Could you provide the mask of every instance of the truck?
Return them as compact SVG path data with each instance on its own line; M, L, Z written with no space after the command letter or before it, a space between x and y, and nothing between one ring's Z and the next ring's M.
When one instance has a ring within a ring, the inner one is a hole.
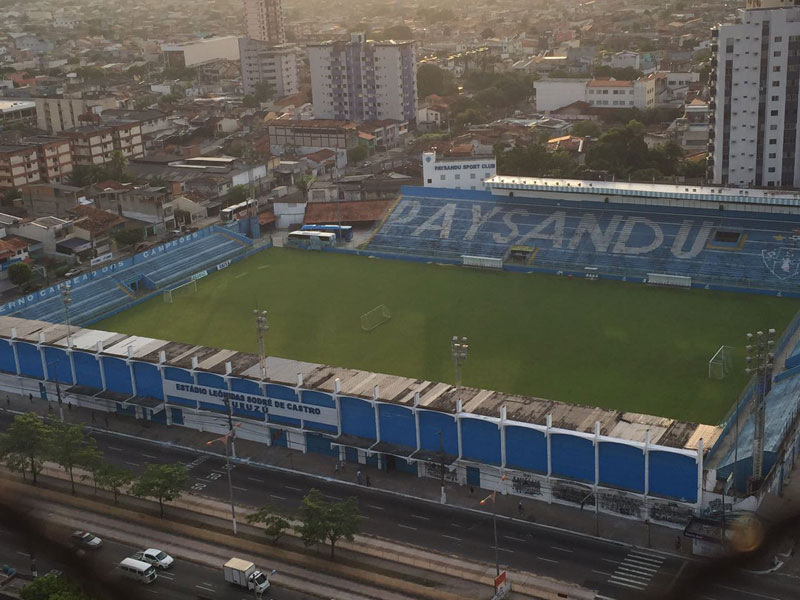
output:
M224 573L225 581L239 587L254 591L259 596L271 586L267 576L264 572L257 570L255 564L244 559L232 558L224 564Z

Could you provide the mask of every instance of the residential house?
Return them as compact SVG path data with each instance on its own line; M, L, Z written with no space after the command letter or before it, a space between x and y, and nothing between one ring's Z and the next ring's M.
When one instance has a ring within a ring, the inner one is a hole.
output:
M70 219L72 209L79 205L81 199L85 198L85 193L83 188L56 183L41 183L24 186L22 189L21 203L28 216L34 218L52 216L62 219Z
M125 227L127 219L116 214L99 209L93 206L85 205L74 206L70 211L73 220L73 231L77 237L89 241L91 245L86 257L91 258L110 252L112 248L112 241L114 234Z

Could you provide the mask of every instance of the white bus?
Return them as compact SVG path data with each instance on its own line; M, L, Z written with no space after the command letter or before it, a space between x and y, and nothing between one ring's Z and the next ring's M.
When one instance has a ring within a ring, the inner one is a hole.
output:
M287 239L287 246L291 247L307 249L320 249L323 247L333 247L336 243L336 234L327 232L309 231L296 231L289 233Z
M267 198L251 198L243 202L225 208L220 211L220 217L222 222L229 222L249 216L256 216L261 208L267 203Z

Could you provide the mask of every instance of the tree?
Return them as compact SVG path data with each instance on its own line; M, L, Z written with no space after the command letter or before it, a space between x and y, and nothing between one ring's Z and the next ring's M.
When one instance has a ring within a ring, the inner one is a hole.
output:
M439 95L447 95L455 93L457 90L452 80L452 75L448 72L434 64L426 63L419 66L417 73L418 94L420 98L425 98L430 95L434 94Z
M19 262L11 265L8 270L8 277L10 282L15 285L22 285L30 281L32 274L30 266L25 263Z
M405 25L397 25L384 29L380 37L384 40L410 40L414 38L411 28Z
M126 178L126 172L127 160L123 153L119 150L115 150L111 155L110 159L105 168L105 173L106 177L115 181L120 182Z
M130 484L133 479L133 475L130 471L112 464L102 462L94 472L94 478L96 486L112 492L114 496L114 501L116 505L118 501L118 496L122 488Z
M583 137L590 137L594 138L599 137L602 133L602 127L595 121L587 120L577 122L572 128L572 135Z
M53 573L49 573L35 579L20 590L20 598L23 600L89 600L89 597L84 594L80 588L75 582Z
M3 195L3 206L12 206L14 200L18 199L22 197L22 191L18 188L9 188Z
M347 151L348 159L348 163L353 164L357 164L366 159L368 155L368 150L366 146L362 145L359 145Z
M129 229L122 229L113 234L113 238L118 245L123 247L128 246L132 247L141 242L144 238L144 229L140 228L133 228Z
M288 521L276 513L275 507L269 504L265 504L246 518L249 523L263 523L265 526L265 533L270 539L273 544L276 544L278 540L282 537L290 525Z
M313 488L303 499L300 509L301 517L303 522L299 529L304 544L308 546L318 543L330 542L331 559L335 558L335 544L342 538L352 541L354 536L359 530L361 519L357 502L355 498L351 497L343 501L327 502L319 490Z
M43 462L49 448L51 430L34 412L16 416L12 424L0 438L0 456L10 469L21 472L25 479L27 470L31 472L34 484L37 483L37 475L41 471Z
M225 199L225 206L235 205L246 201L249 195L247 187L243 185L235 185L229 189Z
M304 174L295 180L295 184L298 189L303 193L304 200L307 200L309 190L316 179L315 177L309 174Z
M483 30L482 30L480 34L481 38L486 39L495 37L495 32L490 28L488 27Z
M49 439L50 444L48 452L49 458L60 465L69 476L71 484L71 492L75 494L74 470L76 466L90 467L99 460L102 455L101 451L97 448L95 440L85 435L82 426L60 423L52 427Z
M245 95L242 99L242 105L246 108L259 108L260 104L256 97L253 95Z
M164 513L163 503L175 500L181 496L188 486L188 473L186 467L181 464L147 464L145 471L133 484L130 492L137 497L148 497L157 499L159 503L160 515L163 519Z
M104 172L103 168L98 165L75 165L69 180L70 185L77 187L85 187L99 181L103 178Z
M260 103L270 101L274 96L275 90L268 81L263 81L256 84L255 89L254 95L256 100Z

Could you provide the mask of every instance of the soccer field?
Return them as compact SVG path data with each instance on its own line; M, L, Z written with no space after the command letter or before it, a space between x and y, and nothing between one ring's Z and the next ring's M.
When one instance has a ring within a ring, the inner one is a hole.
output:
M642 285L479 270L273 248L198 281L196 294L188 288L176 293L172 304L158 297L96 324L95 328L257 353L253 308L268 310L267 350L270 355L446 382L455 377L449 343L453 335L469 337L469 355L463 367L463 385L712 424L721 420L745 384L743 346L745 332L772 327L781 332L800 305L796 300L746 294L655 288ZM721 381L708 379L708 361L722 344L736 346L734 374ZM361 331L360 315L383 303L391 310L392 319L369 332Z

